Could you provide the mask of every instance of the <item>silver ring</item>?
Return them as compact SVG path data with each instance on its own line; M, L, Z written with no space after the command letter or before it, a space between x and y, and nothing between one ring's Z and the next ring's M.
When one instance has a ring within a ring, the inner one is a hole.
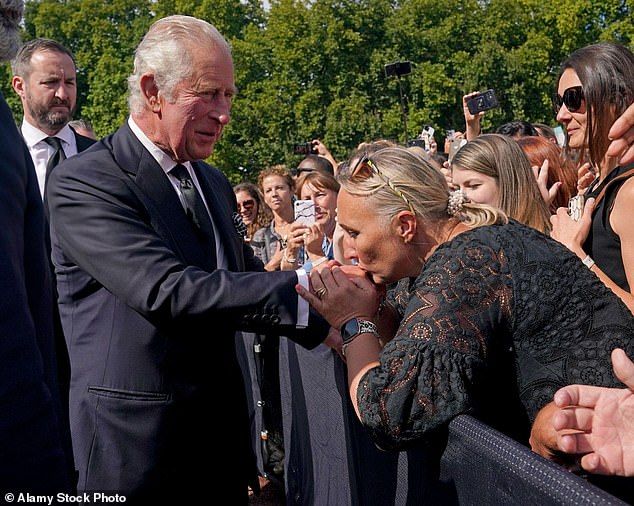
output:
M324 287L320 287L314 291L315 296L317 296L321 301L327 292L327 289Z

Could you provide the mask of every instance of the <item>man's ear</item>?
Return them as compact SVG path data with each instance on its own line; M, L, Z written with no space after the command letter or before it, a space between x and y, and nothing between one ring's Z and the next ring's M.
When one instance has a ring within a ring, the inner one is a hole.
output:
M417 223L415 215L410 211L401 211L396 216L396 223L395 221L397 235L401 237L406 244L412 241L416 235L417 227Z
M20 76L13 76L12 81L12 86L17 95L21 97L22 98L24 98L25 94L25 83L24 79Z
M146 102L149 106L150 110L154 112L160 112L161 106L158 88L155 83L154 76L149 74L143 74L140 80L140 87Z

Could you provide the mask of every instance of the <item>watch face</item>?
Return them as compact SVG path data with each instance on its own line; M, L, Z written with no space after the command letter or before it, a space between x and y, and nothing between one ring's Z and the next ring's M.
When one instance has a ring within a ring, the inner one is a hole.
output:
M344 324L341 331L342 337L344 344L348 340L355 336L359 333L359 323L358 319L354 318Z

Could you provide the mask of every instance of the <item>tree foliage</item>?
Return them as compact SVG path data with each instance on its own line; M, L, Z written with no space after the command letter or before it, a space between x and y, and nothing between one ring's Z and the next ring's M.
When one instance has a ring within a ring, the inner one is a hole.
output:
M446 129L463 130L462 94L494 87L502 105L484 116L483 127L486 131L515 118L554 124L551 101L559 63L576 48L601 40L615 40L631 48L634 31L631 0L552 0L548 3L530 0L272 0L266 9L256 0L27 0L23 38L50 37L68 46L76 56L79 73L77 116L89 118L100 136L114 132L127 116L126 78L131 72L134 49L154 19L176 13L200 17L214 24L233 46L238 92L232 111L232 119L210 160L233 180L252 179L262 167L277 163L296 164L301 157L291 154L291 144L320 138L340 161L360 142L382 137L405 141L405 126L409 137L417 135L425 123L435 126L439 142ZM20 103L11 88L11 69L6 65L0 68L0 87L19 121L22 115ZM384 66L389 62L411 60L412 73L399 79L385 77Z

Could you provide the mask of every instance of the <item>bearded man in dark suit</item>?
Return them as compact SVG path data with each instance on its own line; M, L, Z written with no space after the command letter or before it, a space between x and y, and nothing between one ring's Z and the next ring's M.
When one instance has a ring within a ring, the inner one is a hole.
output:
M20 98L24 112L21 131L30 153L35 167L40 192L43 197L48 176L58 163L90 147L96 140L79 134L69 126L76 108L77 88L76 62L71 51L57 41L43 38L37 38L24 43L11 63L13 75L12 81L13 89ZM70 375L70 364L57 304L57 295L54 269L51 261L51 271L56 351L59 388L65 416L66 438L68 453L72 455L68 416L68 402ZM48 223L45 228L45 242L47 249L47 256L50 262L51 249ZM48 217L46 201L44 201L45 213Z
M51 39L38 38L26 42L20 49L11 64L13 73L12 84L14 90L21 100L24 113L21 130L35 164L41 193L44 197L46 179L52 167L49 161L55 154L56 149L50 143L49 138L58 138L63 151L62 160L86 149L94 143L94 139L79 134L69 126L76 108L77 88L76 63L72 52L61 44Z
M315 314L294 290L298 283L309 286L305 271L247 272L264 270L245 241L231 184L221 171L201 161L208 158L230 117L231 100L236 92L231 51L223 36L207 22L187 16L172 16L155 21L135 52L134 71L128 79L130 116L121 128L86 151L64 161L50 175L47 188L54 262L57 274L60 310L71 361L70 411L75 461L79 471L78 492L96 490L119 491L133 503L205 504L209 500L210 480L222 484L227 504L248 504L247 486L259 490L252 447L244 381L236 358L235 333L239 330L285 335L310 349L325 339L329 325ZM229 446L230 459L214 462Z

